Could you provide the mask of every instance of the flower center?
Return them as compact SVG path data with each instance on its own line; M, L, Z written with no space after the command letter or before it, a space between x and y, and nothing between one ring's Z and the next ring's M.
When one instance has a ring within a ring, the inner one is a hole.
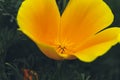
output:
M57 54L65 59L65 58L68 59L66 58L74 59L76 57L72 56L73 54L74 52L75 54L75 49L73 48L76 48L72 46L75 44L71 43L72 42L67 39L63 39L63 40L58 38L57 40L56 38L55 45L56 46L54 46L57 53Z
M67 45L59 44L58 46L57 44L56 51L62 58L63 56L63 59L69 59L67 58L71 59L75 59L75 57L70 54L75 53L70 49L69 48Z
M66 49L66 47L64 46L59 45L57 48L57 52L62 54L65 53Z

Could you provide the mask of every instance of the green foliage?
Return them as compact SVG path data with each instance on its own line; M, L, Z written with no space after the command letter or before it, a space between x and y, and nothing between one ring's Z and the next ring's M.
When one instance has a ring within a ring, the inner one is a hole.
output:
M52 60L43 55L37 47L29 38L19 31L17 30L18 26L16 21L16 17L18 9L22 1L23 0L0 0L0 80L23 80L24 74L23 69L27 69L34 73L33 76L33 80L37 80L36 77L38 75L39 80L120 80L119 73L120 75L120 64L119 59L120 61L119 55L120 57L120 50L119 52L120 45L118 45L110 50L106 55L102 57L91 63L85 63L78 61L80 60L62 61L58 61ZM114 24L111 25L113 26L120 26L120 9L120 1L118 0L104 0L108 3L112 10L115 15L115 19ZM56 0L59 7L59 8L61 15L65 8L69 0Z
M62 14L66 6L69 1L70 0L56 0L57 4L58 4L59 10L62 16Z

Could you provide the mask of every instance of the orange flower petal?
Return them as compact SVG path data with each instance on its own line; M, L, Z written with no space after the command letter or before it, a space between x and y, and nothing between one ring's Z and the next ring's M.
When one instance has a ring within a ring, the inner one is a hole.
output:
M54 42L58 32L58 29L60 21L60 16L58 8L56 3L55 0L25 0L22 4L18 12L17 19L21 32L22 31L28 36L34 40L35 42L40 43L40 42L50 44Z
M77 57L79 59L86 62L90 62L94 60L98 57L103 55L104 54L113 46L117 43L120 42L120 28L114 27L116 28L110 28L103 31L90 38L86 41L85 41L84 45L83 43L81 47L80 45L77 49L79 51L74 54L73 55Z
M90 36L96 33L104 28L105 28L109 25L110 25L113 20L113 15L110 9L103 1L104 0L86 0L88 1L84 0L70 0L68 4L68 5L63 13L61 21L60 38L60 40L61 42L66 41L68 41L74 44L75 45L77 45L81 43Z
M60 59L62 58L56 53L56 52L53 47L58 34L58 30L60 22L60 14L55 0L25 0L22 4L18 12L17 19L19 26L21 31L23 32L34 41L44 54L51 58L59 60Z
M55 49L55 48L49 45L45 44L37 44L37 45L46 56L52 59L58 60L62 60L64 58L59 56L61 55L58 55L58 54Z

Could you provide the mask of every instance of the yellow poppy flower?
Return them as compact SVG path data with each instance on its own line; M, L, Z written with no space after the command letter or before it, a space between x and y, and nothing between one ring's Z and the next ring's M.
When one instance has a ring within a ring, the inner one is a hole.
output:
M94 60L98 57L104 54L114 45L119 42L120 42L120 29L119 27L115 27L104 29L107 27L112 23L114 17L111 10L110 9L103 0L69 0L69 2L66 8L61 16L56 3L56 0L25 0L22 4L18 12L17 19L21 31L33 40L43 53L50 58L57 60L68 59L75 59L77 58L85 62L90 62Z

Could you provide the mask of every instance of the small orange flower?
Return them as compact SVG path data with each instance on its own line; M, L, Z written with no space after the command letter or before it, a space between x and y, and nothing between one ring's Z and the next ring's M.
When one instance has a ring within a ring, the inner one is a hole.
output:
M24 79L25 80L32 80L32 76L29 71L28 69L23 69Z
M56 3L56 0L25 0L22 4L18 12L17 19L19 26L20 26L20 30L33 40L43 53L50 58L58 60L65 59L75 59L77 58L81 60L86 62L90 62L94 60L98 57L103 55L104 54L114 45L119 42L120 42L120 35L119 37L120 32L120 28L118 27L104 29L112 23L114 17L111 10L110 9L103 0L69 0L69 2L66 8L61 16Z
M28 69L24 69L22 70L23 72L24 80L34 80L32 79L38 80L38 75L35 71Z

